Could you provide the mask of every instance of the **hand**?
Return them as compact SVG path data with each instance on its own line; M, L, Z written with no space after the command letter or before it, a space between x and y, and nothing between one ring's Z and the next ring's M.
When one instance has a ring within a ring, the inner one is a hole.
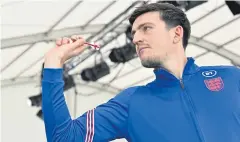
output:
M70 38L65 37L60 39L56 40L56 47L47 52L45 56L44 68L62 68L64 63L69 59L79 54L85 50L87 46L88 45L84 45L85 41L82 37L75 35Z

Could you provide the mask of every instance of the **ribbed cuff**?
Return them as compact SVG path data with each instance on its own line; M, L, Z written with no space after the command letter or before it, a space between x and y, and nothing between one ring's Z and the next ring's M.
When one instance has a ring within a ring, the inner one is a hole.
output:
M54 69L48 68L44 68L43 73L43 77L42 81L52 81L50 82L55 81L63 81L63 70L62 68Z

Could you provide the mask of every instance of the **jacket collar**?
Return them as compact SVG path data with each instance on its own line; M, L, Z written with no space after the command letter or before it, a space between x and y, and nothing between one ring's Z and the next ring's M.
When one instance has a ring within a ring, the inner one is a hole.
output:
M171 84L175 82L179 83L179 79L177 78L172 74L168 71L162 68L158 68L160 69L155 69L154 72L156 78L155 82L156 81L159 83L164 84L166 85ZM192 57L188 57L187 60L187 62L184 68L183 74L182 78L184 79L184 77L185 77L192 74L196 73L199 69L199 67L194 63L195 61Z

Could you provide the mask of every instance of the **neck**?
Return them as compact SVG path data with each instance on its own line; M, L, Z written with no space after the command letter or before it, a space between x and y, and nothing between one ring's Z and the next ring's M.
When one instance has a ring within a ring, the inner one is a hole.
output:
M187 58L184 53L180 55L178 53L177 55L175 54L173 55L168 57L164 62L163 64L163 68L165 69L174 75L176 78L181 79L183 74L184 69L187 62Z

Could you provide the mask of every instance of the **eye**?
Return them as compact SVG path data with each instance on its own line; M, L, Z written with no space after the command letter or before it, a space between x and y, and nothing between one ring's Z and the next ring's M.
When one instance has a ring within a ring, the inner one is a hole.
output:
M143 29L144 32L148 31L148 30L152 28L149 26L144 26Z

